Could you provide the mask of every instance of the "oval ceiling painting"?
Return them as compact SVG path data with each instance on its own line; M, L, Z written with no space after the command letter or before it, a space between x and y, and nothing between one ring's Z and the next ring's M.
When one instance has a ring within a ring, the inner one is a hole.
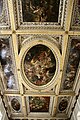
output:
M68 105L68 101L66 99L62 99L60 103L59 104L59 111L61 112L65 111Z
M49 82L50 82L53 77L55 73L56 67L56 61L54 56L52 52L47 46L39 44L40 45L33 46L27 53L24 60L24 70L25 74L29 81L35 85L40 86L45 85Z
M11 105L12 107L15 111L19 111L20 109L20 105L19 101L15 98L14 97L11 101Z
M2 14L3 4L3 0L0 0L0 16Z

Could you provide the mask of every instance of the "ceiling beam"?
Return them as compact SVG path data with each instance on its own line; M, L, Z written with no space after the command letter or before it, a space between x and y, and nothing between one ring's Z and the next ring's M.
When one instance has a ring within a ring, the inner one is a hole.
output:
M15 24L16 22L14 16L14 11L13 4L13 0L8 0L9 12L11 25L11 29L13 32L16 28Z
M29 92L25 94L25 92L23 95L24 97L29 96L45 96L52 97L50 96L55 97L56 96L57 98L57 95L51 92L44 92L38 93L40 92L35 92L31 91L31 93L29 90ZM75 92L73 91L68 91L64 92L65 91L61 92L60 93L58 96L58 97L67 96L74 96L75 94ZM6 93L5 91L4 95L7 96L23 96L19 93L12 93L8 92Z
M26 29L24 30L16 30L16 34L26 34L24 35L29 34L50 34L59 35L63 35L64 33L64 31L62 30L53 29L51 30L48 29L44 30L46 29L41 30L40 28L40 30L34 29L36 30L28 29L30 30Z
M22 35L33 34L37 35L35 34L47 34L47 33L51 35L63 35L64 36L65 35L65 31L61 30L57 31L59 30L48 30L50 31L46 30L36 30L38 31L34 30L15 30L15 34L18 35ZM76 30L77 31L72 30L68 32L68 35L75 36L80 36L80 31ZM12 35L12 30L0 30L0 35ZM14 31L13 30L13 32L14 32Z

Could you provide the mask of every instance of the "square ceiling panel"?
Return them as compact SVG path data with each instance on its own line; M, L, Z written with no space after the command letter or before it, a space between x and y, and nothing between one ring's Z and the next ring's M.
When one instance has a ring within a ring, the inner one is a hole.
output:
M30 112L49 112L49 107L50 101L50 97L29 97L29 102Z
M34 116L39 118L43 117L41 116L42 114L45 118L45 120L47 116L48 118L52 116L52 112L53 106L54 98L49 96L29 96L27 97L26 98L26 102L28 114L29 117Z

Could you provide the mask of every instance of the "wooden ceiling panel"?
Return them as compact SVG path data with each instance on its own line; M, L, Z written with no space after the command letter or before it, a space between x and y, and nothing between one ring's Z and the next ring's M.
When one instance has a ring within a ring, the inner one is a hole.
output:
M9 119L22 120L26 119L27 120L66 120L71 116L68 116L68 110L72 109L70 104L75 96L76 87L78 83L79 77L78 79L80 69L79 65L80 59L80 32L78 28L79 22L79 12L80 4L78 0L39 0L1 0L0 15L0 27L1 31L0 32L0 90L2 98L8 114ZM75 9L78 10L75 17ZM78 22L76 23L77 18ZM6 3L6 7L4 7L5 5Z

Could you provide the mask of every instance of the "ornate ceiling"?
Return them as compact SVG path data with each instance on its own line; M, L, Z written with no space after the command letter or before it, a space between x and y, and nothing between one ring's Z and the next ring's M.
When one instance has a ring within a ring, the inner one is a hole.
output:
M79 66L80 58L80 0L0 0L0 88L1 94L9 119L22 120L66 120L70 117L68 111L72 109L72 105L71 104L75 94L76 87L80 78L80 64Z

